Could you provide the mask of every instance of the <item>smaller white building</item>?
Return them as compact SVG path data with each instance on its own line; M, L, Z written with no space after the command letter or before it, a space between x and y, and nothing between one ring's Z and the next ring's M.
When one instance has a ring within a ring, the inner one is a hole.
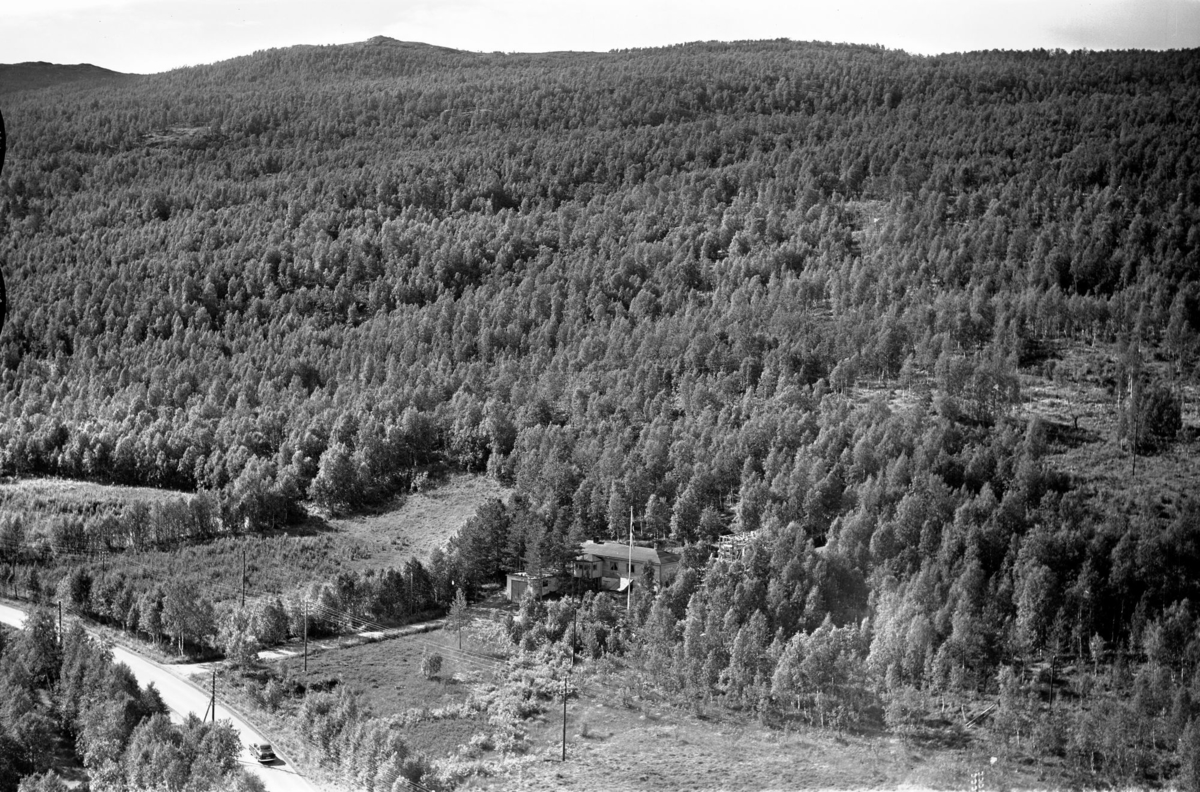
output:
M560 587L558 575L545 574L508 573L507 578L506 597L513 602L519 602L523 597L526 590L532 588L538 597L559 591Z

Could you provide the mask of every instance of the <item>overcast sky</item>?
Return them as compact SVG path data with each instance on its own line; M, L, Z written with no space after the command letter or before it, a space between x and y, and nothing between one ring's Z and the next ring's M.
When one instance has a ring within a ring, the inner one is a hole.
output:
M0 64L33 61L89 63L123 72L151 73L230 58L262 49L292 45L348 43L379 35L475 51L535 52L557 50L605 51L618 48L656 46L690 41L782 38L877 44L923 54L984 49L1061 48L1065 49L1200 48L1200 0L699 0L0 0Z

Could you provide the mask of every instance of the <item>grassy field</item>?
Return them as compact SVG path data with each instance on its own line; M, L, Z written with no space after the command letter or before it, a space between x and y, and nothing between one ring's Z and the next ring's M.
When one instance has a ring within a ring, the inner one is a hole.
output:
M1007 744L987 730L988 717L997 696L968 694L947 702L943 716L934 714L919 733L906 736L868 728L866 732L841 734L791 723L765 725L754 716L709 705L680 708L639 685L636 669L599 663L581 667L580 697L569 701L567 719L567 760L562 761L562 710L549 710L534 729L534 750L527 762L513 765L510 773L475 780L465 788L484 790L662 790L666 792L696 792L700 790L959 790L972 788L972 777L980 773L983 790L1080 788L1081 778L1061 757L1049 757L1029 734Z
M1078 780L1056 759L1047 759L1027 735L1022 743L1005 746L980 724L996 696L973 696L947 703L945 719L919 736L906 738L880 732L842 735L805 726L764 724L753 716L706 705L685 708L669 702L641 683L638 669L619 662L580 663L572 681L580 692L567 703L567 762L561 761L562 717L558 700L525 724L532 748L527 755L507 758L486 751L481 758L491 762L491 774L469 779L464 789L494 790L728 790L966 789L974 773L983 772L986 790L1077 788ZM273 674L318 690L340 685L360 693L364 704L376 715L434 711L465 702L473 693L501 678L507 647L497 639L498 607L476 609L476 623L464 633L461 654L457 634L442 630L345 647L330 641L313 642L306 674L299 656L269 663ZM475 735L491 729L486 713L463 717L420 719L404 727L404 738L410 747L436 760L459 761L462 749ZM311 764L309 771L321 778L316 756L295 731L295 700L273 715L258 709L232 671L221 673L218 694L268 729L290 756ZM433 651L444 656L443 672L432 681L419 672L422 659ZM1060 684L1065 692L1080 669L1060 668ZM207 680L208 666L195 666Z
M481 504L492 498L506 499L512 490L485 476L453 474L424 491L411 494L357 515L332 518L314 512L304 524L263 533L268 537L335 535L345 544L356 546L355 554L374 567L397 566L413 555L425 561L434 547L443 547ZM132 487L53 478L0 479L0 512L20 513L28 520L64 514L83 516L108 513L119 514L135 503L151 504L190 497L192 493L143 487Z
M466 521L474 515L478 507L490 499L507 497L511 491L490 478L457 473L433 488L406 496L402 501L374 512L346 518L330 518L324 521L325 526L339 536L362 545L366 553L358 562L360 567L398 567L414 556L423 561L427 560L433 549L444 546Z
M567 702L567 762L561 762L562 717L559 701L525 724L533 748L527 756L494 763L492 774L471 778L463 788L486 790L701 790L895 789L969 789L972 774L984 771L986 789L1070 787L1070 776L1052 762L1032 760L1019 750L994 743L983 727L961 725L987 709L991 699L963 700L961 713L946 716L960 725L945 728L941 736L905 739L884 733L839 735L827 730L764 724L752 716L708 706L689 708L672 705L640 683L638 669L606 661L580 664L575 679L580 694ZM304 675L299 657L275 663L276 673L317 687L335 682L361 693L375 715L437 709L464 702L474 691L497 678L503 646L495 640L494 625L503 606L494 602L491 608L476 608L475 630L466 630L463 647L469 654L459 654L456 634L440 630L346 648L317 649ZM406 729L405 740L435 760L451 757L477 733L489 729L485 715L469 718L422 721ZM422 659L430 652L441 653L445 663L440 679L426 680L419 670ZM490 642L477 636L491 634Z
M360 694L360 702L373 716L420 714L415 718L406 718L402 736L410 748L433 759L448 759L480 732L489 731L486 714L474 713L468 716L436 717L439 710L465 703L474 691L502 676L505 662L494 651L496 643L480 639L481 630L463 634L463 651L459 651L459 634L438 630L348 646L334 641L311 642L307 673L301 656L270 661L262 668L244 675L227 669L218 675L218 694L271 733L273 742L313 780L325 789L347 789L345 779L331 776L327 767L321 766L319 752L299 734L295 715L301 699L287 696L278 711L267 711L250 695L250 688L271 676L283 680L287 689L301 685L307 689L330 690L340 686ZM439 676L428 680L420 671L423 659L434 652L444 657ZM494 624L486 615L478 621L485 625ZM207 667L197 666L205 676Z
M432 710L466 702L474 683L494 678L493 669L502 667L458 652L456 635L440 631L407 636L342 648L319 650L309 657L307 675L303 671L303 658L294 657L278 662L278 667L287 677L310 684L333 680L361 694L372 712L381 716L413 710ZM467 719L453 719L418 723L406 730L405 738L411 747L433 758L445 757L467 742L482 725L482 717ZM444 658L439 676L430 681L420 672L425 657L436 652Z
M432 549L443 546L488 498L506 498L509 491L484 476L454 475L430 488L367 514L330 520L315 514L303 524L243 536L224 536L210 541L163 550L129 551L95 559L96 569L120 570L135 580L162 583L202 570L205 594L219 604L240 597L242 562L246 557L248 596L286 593L307 582L326 579L339 572L401 566L414 556L426 562ZM59 515L87 516L105 513L119 516L130 504L187 497L187 493L52 479L27 479L0 483L0 513L20 514L27 525L35 525Z
M497 762L498 774L471 779L463 788L489 790L684 790L935 789L969 789L972 773L986 772L986 788L1064 788L1070 781L1052 764L1028 762L1023 755L989 743L982 730L964 747L902 739L888 734L844 735L810 728L770 728L749 717L710 707L698 713L669 705L648 692L636 693L635 673L627 669L599 671L595 666L581 665L577 679L581 693L568 701L567 762L561 762L562 715L557 703L527 723L534 750L520 761ZM308 681L317 682L331 678L364 693L375 712L433 709L466 700L475 683L486 677L474 665L457 663L450 650L456 645L453 635L438 632L421 641L411 637L327 652L310 659ZM410 745L436 759L445 758L487 726L483 718L421 722L405 734ZM416 671L425 652L442 648L453 681L426 681ZM298 661L290 660L287 674L300 679Z

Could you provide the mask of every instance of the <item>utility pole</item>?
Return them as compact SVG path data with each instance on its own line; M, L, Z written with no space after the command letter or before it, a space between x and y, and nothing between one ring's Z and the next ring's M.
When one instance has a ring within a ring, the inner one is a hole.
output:
M307 673L307 620L307 601L305 598L304 603L303 630L303 668L305 673Z
M63 617L62 604L61 599L58 602L58 632L59 642L61 646L63 639Z
M215 667L212 671L212 679L211 698L210 702L212 714L212 720L215 725L216 719L215 690Z
M577 620L578 604L577 602L573 617L572 640L570 647L571 663L563 677L562 701L563 705L562 744L562 749L561 758L564 763L566 759L567 712L567 678L572 671L575 663L575 643L577 627Z
M243 547L242 554L242 575L241 598L241 605L243 609L245 607L246 585L246 579L247 575L246 570L246 551Z
M633 579L632 551L633 545L634 511L631 503L630 510L629 541L629 546L627 564L628 583L627 590L627 617L631 608L632 593L634 580Z

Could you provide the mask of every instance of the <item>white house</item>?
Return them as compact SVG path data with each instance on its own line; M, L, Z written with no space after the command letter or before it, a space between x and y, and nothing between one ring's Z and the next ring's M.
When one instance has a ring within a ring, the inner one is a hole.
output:
M663 550L626 544L621 542L601 542L587 541L582 544L582 554L576 559L574 576L582 578L599 579L600 588L612 590L624 588L627 580L640 578L648 568L656 585L667 585L678 569L680 559L678 555Z

